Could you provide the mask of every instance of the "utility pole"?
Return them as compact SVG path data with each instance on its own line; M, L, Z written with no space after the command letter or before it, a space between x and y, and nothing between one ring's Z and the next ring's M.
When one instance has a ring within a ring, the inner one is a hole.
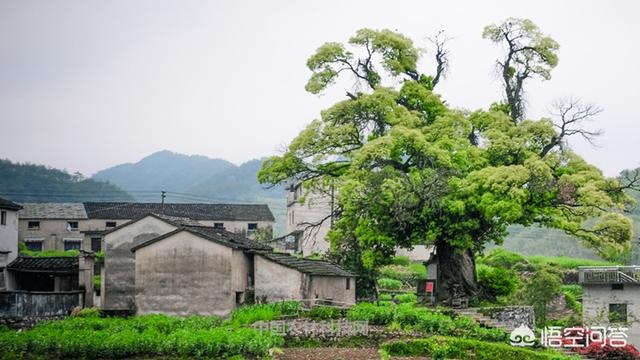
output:
M166 196L166 191L161 191L161 210L164 215L164 204Z

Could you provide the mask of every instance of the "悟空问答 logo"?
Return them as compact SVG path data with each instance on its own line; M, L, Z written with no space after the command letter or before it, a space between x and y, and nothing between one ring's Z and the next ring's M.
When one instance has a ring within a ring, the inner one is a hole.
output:
M535 335L533 331L528 327L523 324L517 328L512 331L510 335L510 341L511 345L516 346L533 346L535 342Z

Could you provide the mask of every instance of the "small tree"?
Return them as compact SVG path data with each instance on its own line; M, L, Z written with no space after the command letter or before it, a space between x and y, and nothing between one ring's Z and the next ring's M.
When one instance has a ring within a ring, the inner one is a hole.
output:
M525 288L525 300L534 307L536 322L540 325L544 325L546 322L546 317L548 310L549 303L558 296L560 295L562 283L560 277L548 269L541 269L535 274Z

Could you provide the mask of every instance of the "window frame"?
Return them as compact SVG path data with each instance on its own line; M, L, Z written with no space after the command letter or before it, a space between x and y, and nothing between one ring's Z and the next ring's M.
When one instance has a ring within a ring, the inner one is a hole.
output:
M346 280L346 290L350 290L351 288L350 280L352 279L347 277Z
M249 231L253 231L258 230L258 223L247 223L247 230Z
M7 211L5 210L0 210L0 225L5 226L7 225Z
M91 242L91 251L96 252L102 251L102 238L100 237L92 237L90 238ZM98 251L97 249L96 251L94 246L96 239L99 246L98 247Z
M39 240L37 241L25 241L25 247L30 251L40 252L43 251L43 245L44 241L43 240ZM39 244L38 249L36 249L32 248L33 243L34 244Z
M629 314L628 311L628 303L608 303L608 319L610 323L627 323ZM611 314L616 314L621 318L614 318ZM624 309L624 315L620 310Z
M225 229L224 224L223 222L216 222L213 224L213 228L216 229Z
M115 221L106 221L105 224L105 228L113 228L117 227L117 222ZM114 225L109 225L112 224Z
M67 221L67 228L71 230L69 231L78 231L79 229L79 221ZM74 222L76 226L74 228L72 225Z
M31 220L27 221L27 230L40 230L40 221L36 220ZM32 224L35 224L35 226L32 226Z

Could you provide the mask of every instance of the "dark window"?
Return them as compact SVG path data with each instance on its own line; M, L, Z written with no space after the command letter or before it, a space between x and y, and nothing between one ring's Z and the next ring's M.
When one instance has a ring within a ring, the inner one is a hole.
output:
M6 225L6 219L7 215L6 211L0 211L0 225Z
M624 284L612 284L611 288L613 289L611 290L624 290Z
M257 230L258 228L258 224L256 223L248 223L248 230Z
M69 231L73 231L78 230L78 222L76 221L68 221L67 224L67 228Z
M240 305L241 303L242 305L243 299L243 294L245 293L241 292L236 292L236 304Z
M346 281L346 290L350 290L350 278L347 278Z
M40 222L38 221L28 221L28 229L31 230L39 230L40 226Z
M224 223L214 223L214 228L217 229L224 229Z
M79 241L65 241L64 244L64 249L65 251L72 250L80 250L81 248L81 242Z
M28 250L35 251L42 251L43 243L42 241L30 241L25 243Z
M113 228L117 226L117 223L114 221L107 221L105 224L106 228Z
M91 251L96 252L101 251L101 243L102 239L99 237L95 237L91 238Z
M609 304L609 322L614 323L627 322L627 304Z
M4 268L0 268L0 288L4 288L5 286L4 280L4 276L3 271L4 273Z

